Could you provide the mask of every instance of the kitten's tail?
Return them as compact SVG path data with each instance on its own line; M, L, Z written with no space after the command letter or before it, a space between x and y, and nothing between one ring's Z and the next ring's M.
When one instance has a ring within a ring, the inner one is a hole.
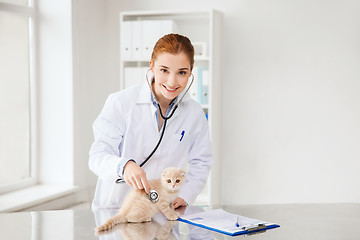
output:
M115 216L107 220L104 224L97 227L95 229L96 232L99 232L108 230L115 226L115 225L119 223L126 222L126 220L122 217L119 215L115 215Z

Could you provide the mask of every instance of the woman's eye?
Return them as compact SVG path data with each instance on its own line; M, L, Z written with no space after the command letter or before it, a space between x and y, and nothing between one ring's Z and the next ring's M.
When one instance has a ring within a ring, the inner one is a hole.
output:
M168 69L160 69L160 72L165 73L169 72L166 70Z
M171 180L169 179L166 181L169 183L171 183Z
M180 71L179 74L182 75L186 75L186 71Z

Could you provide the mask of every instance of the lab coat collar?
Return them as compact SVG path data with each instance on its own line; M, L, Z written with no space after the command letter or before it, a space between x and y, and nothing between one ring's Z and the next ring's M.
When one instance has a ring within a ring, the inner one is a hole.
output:
M136 103L140 104L147 103L152 104L151 97L151 91L148 85L147 84L143 84L141 87L140 92L136 101Z
M157 109L153 104L151 97L152 92L151 91L147 83L141 86L140 93L138 96L137 100L137 104L150 104L151 110L152 115L154 120L154 124L156 127L157 129L157 124L155 119L155 113ZM178 109L175 112L173 116L168 120L168 124L169 124L179 115L181 111L181 107L180 106L191 99L191 98L188 92L186 94L179 105ZM187 88L181 92L177 98L178 99L177 101L181 99L181 98L185 93Z

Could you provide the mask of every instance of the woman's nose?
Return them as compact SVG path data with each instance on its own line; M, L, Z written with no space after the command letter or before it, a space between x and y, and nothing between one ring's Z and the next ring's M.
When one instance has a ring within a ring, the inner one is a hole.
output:
M174 74L170 74L168 78L168 85L171 86L175 86L177 81L176 79L176 75Z

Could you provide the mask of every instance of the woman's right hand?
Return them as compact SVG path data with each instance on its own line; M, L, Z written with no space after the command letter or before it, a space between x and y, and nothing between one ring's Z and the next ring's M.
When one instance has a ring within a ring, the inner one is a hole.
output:
M128 161L126 165L124 167L124 178L125 182L134 188L137 189L144 189L147 194L149 194L150 190L150 186L147 179L146 174L142 168L133 161Z

